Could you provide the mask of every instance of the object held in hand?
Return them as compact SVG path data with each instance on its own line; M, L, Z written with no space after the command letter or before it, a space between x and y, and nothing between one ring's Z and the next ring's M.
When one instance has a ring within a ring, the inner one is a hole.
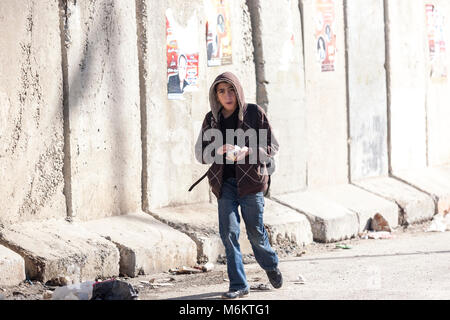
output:
M242 148L236 145L235 145L233 149L226 152L226 159L230 160L231 161L237 161L243 158L242 156L244 153L244 155L248 152L248 148L246 146L242 147Z
M240 150L240 147L236 145L235 145L233 149L231 150L227 150L226 155L226 159L230 160L231 161L236 161L238 155Z

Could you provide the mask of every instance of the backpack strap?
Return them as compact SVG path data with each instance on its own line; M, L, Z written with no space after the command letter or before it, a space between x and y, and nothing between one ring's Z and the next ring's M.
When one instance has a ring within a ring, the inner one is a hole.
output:
M191 192L192 189L198 184L207 176L207 172L199 179L190 187L188 191Z
M271 175L269 175L268 180L268 187L264 195L264 196L268 196L267 195L269 192L271 180Z

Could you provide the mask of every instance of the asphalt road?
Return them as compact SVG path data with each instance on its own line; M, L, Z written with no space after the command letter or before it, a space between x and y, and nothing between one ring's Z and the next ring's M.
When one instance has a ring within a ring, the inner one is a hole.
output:
M413 299L440 300L450 300L450 232L440 233L419 232L412 234L397 233L393 239L377 240L359 240L347 241L351 249L335 249L335 244L329 244L327 250L305 254L301 257L295 257L282 259L279 266L284 278L283 288L264 291L254 290L245 298L238 301L253 300L362 300L372 299L377 300L409 300ZM221 293L227 290L229 284L225 280L203 285L187 285L165 290L155 290L141 295L140 299L201 300L220 299ZM267 277L257 264L247 264L245 267L250 285L268 284ZM216 275L220 271L226 279L225 266L217 266L215 272L204 277ZM305 284L298 283L299 274L305 279Z

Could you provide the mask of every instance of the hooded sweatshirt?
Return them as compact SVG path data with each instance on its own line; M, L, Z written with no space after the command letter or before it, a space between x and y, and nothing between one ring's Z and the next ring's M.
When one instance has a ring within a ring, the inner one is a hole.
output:
M261 107L255 104L249 104L245 102L244 91L237 77L232 72L226 72L219 75L212 84L209 91L209 99L211 111L206 114L195 148L196 159L203 164L211 164L207 175L212 192L217 198L221 198L221 191L223 183L223 176L224 166L223 157L215 154L217 148L226 143L225 138L216 134L222 130L220 124L223 116L221 112L222 107L216 97L216 85L222 82L230 83L234 88L239 109L237 127L239 147L247 146L251 153L243 160L235 163L235 168L238 193L239 197L267 190L269 177L268 168L274 155L278 152L279 146L265 113ZM216 141L219 137L223 140Z

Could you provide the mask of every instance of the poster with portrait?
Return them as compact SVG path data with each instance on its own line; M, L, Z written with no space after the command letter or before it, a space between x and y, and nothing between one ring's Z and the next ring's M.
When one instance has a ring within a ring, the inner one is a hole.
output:
M432 79L443 80L447 79L447 75L448 73L446 63L446 47L444 29L444 17L438 10L435 5L431 4L426 4L426 16L427 32L429 51L429 56L431 67L431 75L430 75Z
M167 59L167 80L168 98L171 100L182 100L184 92L194 91L198 89L199 66L199 57L198 38L197 18L193 17L187 21L187 27L182 27L175 19L172 11L169 7L166 12L166 37Z
M316 10L315 50L316 48L317 59L320 64L320 68L321 72L331 72L335 71L336 44L335 21L335 0L315 0Z
M218 66L232 63L232 49L230 15L229 4L229 0L204 0L204 4L205 6L207 19L206 28L206 34L207 42L206 40L208 66Z

